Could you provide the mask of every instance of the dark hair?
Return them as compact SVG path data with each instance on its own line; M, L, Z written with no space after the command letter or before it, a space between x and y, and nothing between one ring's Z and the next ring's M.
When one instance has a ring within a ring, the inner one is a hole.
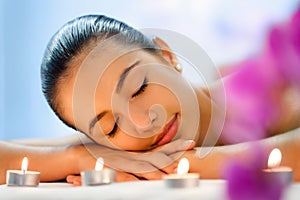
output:
M65 24L51 39L46 48L42 62L41 69L41 80L43 93L48 103L57 116L68 126L75 129L77 129L65 120L60 112L60 108L57 101L58 91L58 84L61 79L68 71L70 61L83 51L90 41L95 41L104 40L116 35L120 35L124 43L145 48L151 51L157 51L152 41L140 32L124 23L112 18L107 17L103 15L85 15L77 18Z

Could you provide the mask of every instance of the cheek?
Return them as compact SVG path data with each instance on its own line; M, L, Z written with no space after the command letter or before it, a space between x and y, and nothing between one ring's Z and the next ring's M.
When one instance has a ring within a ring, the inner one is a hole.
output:
M149 108L150 110L153 105L159 105L164 109L167 114L167 117L176 113L180 111L180 107L178 101L176 97L171 91L164 87L157 85L149 85L147 89L146 89L144 93L138 96L129 103L129 110L130 116L134 123L141 126L146 126L150 124L151 120L149 114Z
M140 96L138 97L129 103L129 112L131 119L134 123L135 124L141 126L146 126L148 125L150 121L149 116L149 109L153 104L150 99L145 96Z

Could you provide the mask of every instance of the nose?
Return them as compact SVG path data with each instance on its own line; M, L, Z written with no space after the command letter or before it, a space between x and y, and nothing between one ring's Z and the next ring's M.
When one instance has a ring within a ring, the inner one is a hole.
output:
M143 136L144 137L150 137L156 134L160 131L164 124L164 122L166 118L166 114L165 112L160 106L154 105L148 111L148 121L147 125L143 126L135 126L136 128L137 134L141 136L142 134Z
M136 131L140 134L144 134L146 132L150 131L153 127L154 123L158 116L156 112L152 110L150 110L142 116L140 115L139 123L135 123Z
M149 110L149 115L150 123L153 123L157 118L157 113L155 111L151 110Z
M151 125L155 120L157 118L157 114L154 110L150 108L146 105L136 104L131 104L128 111L129 111L130 120L131 120L133 124L137 127L144 128L151 126Z
M132 106L129 112L121 114L118 115L123 116L119 125L124 132L134 137L146 138L151 137L159 132L164 124L166 120L166 114L165 110L158 105L154 105L144 111L140 110L138 111L140 112L131 112L133 111Z

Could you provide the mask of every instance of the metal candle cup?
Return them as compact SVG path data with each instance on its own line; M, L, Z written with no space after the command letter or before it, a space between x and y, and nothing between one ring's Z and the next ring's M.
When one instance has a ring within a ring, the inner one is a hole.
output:
M105 168L106 169L98 170L89 170L82 172L81 171L82 185L87 186L93 186L98 185L109 184L115 181L115 172L114 170Z
M167 187L172 188L186 188L197 187L199 184L199 174L193 173L189 173L187 174L181 175L175 174L167 175L163 178L165 183Z
M88 170L81 172L82 185L87 186L94 186L98 185L109 184L115 181L115 170L109 169L107 168L103 169L104 163L103 158L99 157L101 158L98 158L94 170Z
M281 159L282 157L281 153L279 149L275 148L276 149L273 149L269 156L268 163L268 169L263 169L263 173L266 178L276 178L276 180L279 180L282 184L286 186L291 184L293 181L293 170L289 167L284 166L280 166Z
M273 177L277 179L275 180L279 180L285 185L290 185L293 181L293 170L291 168L287 167L275 167L277 168L265 169L263 170L264 176L267 178L271 178Z
M186 158L182 158L184 159L181 159L178 165L177 174L172 174L164 176L163 179L167 187L172 188L187 188L198 187L199 183L199 174L195 173L187 173L189 169L189 163L187 159Z
M7 170L6 178L7 176L6 182L7 186L31 186L35 187L39 185L40 179L40 173L38 172L31 171L27 171L24 173L20 170Z
M40 179L40 172L32 171L27 171L28 161L26 157L23 159L22 166L22 170L7 170L6 177L6 182L7 186L26 186L35 187L39 185Z

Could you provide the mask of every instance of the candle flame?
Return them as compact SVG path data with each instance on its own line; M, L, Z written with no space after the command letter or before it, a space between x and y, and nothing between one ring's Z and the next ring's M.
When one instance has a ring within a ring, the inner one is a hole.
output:
M26 157L24 157L22 163L21 168L23 172L27 171L28 167L28 158Z
M95 170L99 170L99 171L103 169L104 161L102 157L99 157L96 162L95 166Z
M274 168L279 166L281 162L282 156L282 155L279 149L277 148L276 148L272 150L269 156L268 163L268 167L270 168Z
M189 170L189 162L187 158L182 158L179 163L178 166L177 170L177 174L181 175L186 174Z

